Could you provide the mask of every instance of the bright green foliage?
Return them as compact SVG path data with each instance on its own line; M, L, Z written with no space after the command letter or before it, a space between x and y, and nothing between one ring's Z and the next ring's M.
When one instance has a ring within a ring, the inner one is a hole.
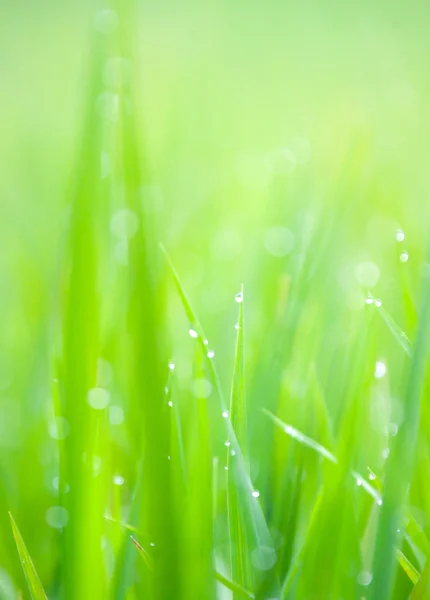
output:
M0 142L1 272L0 411L0 600L364 600L420 600L430 595L430 284L427 249L430 227L428 27L428 3L361 2L149 2L114 0L96 7L86 2L46 3L9 3L0 24L5 90L0 99L4 125ZM36 567L9 510L16 516Z

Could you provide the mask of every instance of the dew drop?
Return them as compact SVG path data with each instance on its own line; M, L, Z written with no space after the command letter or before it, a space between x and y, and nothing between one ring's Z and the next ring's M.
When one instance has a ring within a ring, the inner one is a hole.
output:
M252 495L254 498L258 498L260 496L260 492L257 490L253 490L252 493Z
M225 446L228 447L230 446L230 442L228 439L225 443Z
M370 305L374 303L374 299L372 297L368 297L365 299L365 303L368 305Z
M234 326L235 330L239 330L240 327L238 323L237 322Z
M198 337L198 333L193 329L191 328L190 327L189 332L190 337L194 338L194 339Z
M211 350L209 352L208 350L207 357L211 359L214 358L215 354L215 352Z
M396 233L396 241L399 242L403 242L405 238L405 235L403 231L399 229Z
M389 455L390 451L389 448L385 448L382 452L382 457L385 459L387 459Z
M170 371L174 371L176 366L175 363L171 362L169 362L168 367Z
M372 472L370 472L368 477L370 481L371 480L372 481L376 479L376 475Z
M173 402L171 401L169 401L168 404L169 407L173 407Z
M229 412L227 411L223 411L222 413L222 417L226 419L229 417Z
M123 485L125 480L124 479L123 477L119 475L115 475L113 478L113 481L114 485L121 486Z
M230 454L232 455L230 456L235 456L236 455L236 451L233 449L232 449Z
M381 361L377 361L375 365L374 377L377 379L381 379L385 376L387 372L387 368L385 363Z
M382 506L383 502L382 499L378 499L377 502L378 506Z
M228 467L227 465L223 468L227 471L228 471Z
M244 293L240 292L235 295L235 300L238 304L239 303L243 302L243 294Z
M204 340L203 344L204 342L204 346L205 344L207 346L209 342L207 341L209 340Z
M376 299L375 298L374 303L377 308L380 308L382 305L382 301L380 299Z
M408 261L409 257L408 252L405 251L401 253L399 259L400 257L400 262L405 263Z

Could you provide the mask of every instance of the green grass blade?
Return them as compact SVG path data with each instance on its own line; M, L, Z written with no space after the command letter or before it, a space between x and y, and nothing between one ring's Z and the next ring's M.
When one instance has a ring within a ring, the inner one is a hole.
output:
M420 577L420 575L418 571L401 550L397 548L396 551L396 557L400 565L412 583L416 585Z
M32 600L47 600L47 597L45 593L32 560L29 554L23 539L16 523L11 513L9 513L13 534L15 540L22 566L25 575Z
M404 422L395 441L388 462L384 498L374 552L374 580L370 596L372 600L389 600L393 583L395 539L400 517L398 507L404 502L408 484L412 477L413 462L418 434L422 392L428 357L430 317L430 274L426 266L423 279L423 292L416 341L412 356L404 400Z
M218 572L215 572L215 577L217 581L218 581L225 587L231 591L238 597L243 598L247 598L251 600L255 598L254 594L236 583L230 580Z
M419 578L410 596L410 600L424 600L429 598L430 594L430 559L428 559L426 566L423 572Z

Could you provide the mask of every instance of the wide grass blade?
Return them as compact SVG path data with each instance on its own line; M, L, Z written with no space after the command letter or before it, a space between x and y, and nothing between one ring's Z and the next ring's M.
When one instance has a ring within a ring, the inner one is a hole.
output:
M16 523L11 513L9 513L13 533L21 562L32 600L47 600L47 597L45 593L32 560L29 554L23 539Z

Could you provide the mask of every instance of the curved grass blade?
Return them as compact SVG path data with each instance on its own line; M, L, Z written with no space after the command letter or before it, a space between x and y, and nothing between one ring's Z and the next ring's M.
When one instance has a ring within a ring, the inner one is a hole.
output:
M226 437L230 442L231 448L235 450L234 469L233 468L239 500L242 512L246 519L255 545L262 545L273 548L271 536L263 511L256 497L253 497L254 488L247 468L244 456L228 412L218 373L215 365L215 361L207 357L206 347L204 343L206 337L202 326L193 309L183 288L176 270L164 246L160 244L163 253L174 280L177 291L183 305L186 314L190 322L197 333L196 341L199 345L205 358L206 365L213 381L220 405L220 411L227 417L222 420L224 424Z
M386 325L396 340L410 359L412 356L412 344L406 334L397 324L394 320L383 307L384 306L377 306L378 311ZM370 294L369 297L374 298Z
M215 572L215 577L217 581L218 581L225 587L231 591L236 595L242 598L247 598L251 600L255 598L254 594L236 583L228 579L219 572Z
M388 460L384 499L384 504L382 508L374 552L374 579L370 595L371 600L389 600L393 583L395 558L394 553L394 548L400 516L398 507L402 505L406 497L407 487L411 477L416 444L418 438L421 407L421 400L428 359L429 345L430 313L430 271L426 268L423 280L423 291L416 342L414 348L404 398L404 423L393 443L393 449Z
M17 525L11 513L9 513L13 534L16 544L23 569L25 575L32 600L47 600L47 597L45 593L32 560L29 554Z
M262 411L279 427L288 435L303 445L313 450L319 454L324 458L337 465L338 461L335 455L319 443L307 436L297 429L288 424L285 423L266 409ZM373 497L378 504L382 504L382 498L379 492L368 483L364 477L357 472L352 470L351 475L369 495Z
M416 585L419 579L420 579L420 575L418 571L401 550L397 548L396 551L396 556L399 563L403 570L413 584Z
M152 565L150 557L143 547L141 545L134 537L130 535L130 538L137 549L139 554L144 562L148 569L152 571Z

